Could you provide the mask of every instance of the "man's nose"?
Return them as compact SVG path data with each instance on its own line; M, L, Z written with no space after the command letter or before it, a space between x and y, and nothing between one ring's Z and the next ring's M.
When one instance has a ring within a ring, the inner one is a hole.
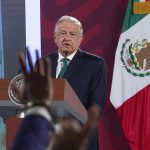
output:
M65 40L70 40L71 39L71 35L69 33L65 35Z

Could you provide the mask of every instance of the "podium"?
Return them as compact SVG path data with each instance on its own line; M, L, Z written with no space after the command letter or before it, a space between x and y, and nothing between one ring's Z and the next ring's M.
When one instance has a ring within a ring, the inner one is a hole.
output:
M67 81L68 80L62 79L51 79L53 80L54 90L54 94L51 106L51 112L54 118L59 119L57 120L67 117L73 117L80 121L81 123L85 123L87 119L87 112L83 105L80 101ZM11 79L0 79L0 116L6 119L6 146L8 150L18 127L21 122L21 120L20 118L16 118L17 115L23 108L14 104L13 103L9 98L8 93L8 88L9 84L11 81Z

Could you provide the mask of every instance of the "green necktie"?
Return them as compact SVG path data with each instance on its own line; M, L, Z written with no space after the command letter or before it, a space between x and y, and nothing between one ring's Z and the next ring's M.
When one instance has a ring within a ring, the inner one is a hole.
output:
M63 78L64 75L66 71L68 65L69 59L67 58L63 58L61 61L63 62L63 66L58 76L58 78Z

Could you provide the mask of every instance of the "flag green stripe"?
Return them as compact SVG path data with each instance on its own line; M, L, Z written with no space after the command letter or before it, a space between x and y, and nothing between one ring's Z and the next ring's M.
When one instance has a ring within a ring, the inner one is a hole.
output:
M122 29L122 32L124 32L134 25L139 21L145 17L147 15L140 15L142 14L139 15L135 14L137 15L133 14L133 0L129 0L127 8L125 17Z

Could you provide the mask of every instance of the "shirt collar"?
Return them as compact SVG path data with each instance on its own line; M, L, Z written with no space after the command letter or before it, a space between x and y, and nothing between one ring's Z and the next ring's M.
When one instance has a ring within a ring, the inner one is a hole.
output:
M71 61L72 60L77 51L77 49L75 52L68 56L66 57ZM62 56L58 51L58 62L64 58L64 56Z

